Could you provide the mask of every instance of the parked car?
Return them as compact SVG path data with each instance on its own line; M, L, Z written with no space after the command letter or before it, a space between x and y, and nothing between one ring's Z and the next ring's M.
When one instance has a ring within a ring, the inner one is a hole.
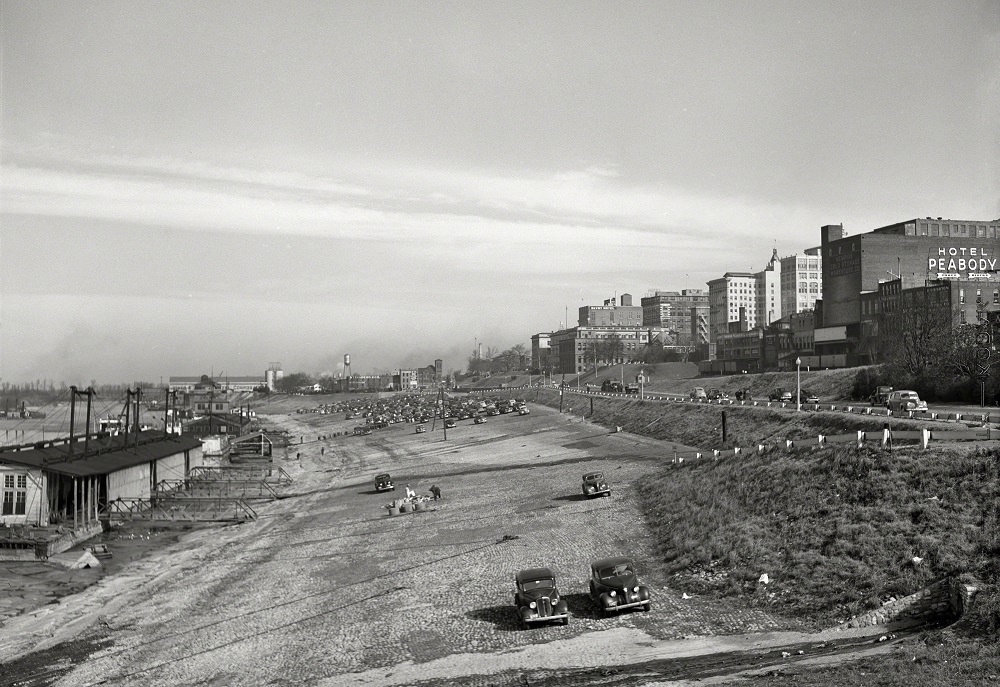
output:
M597 496L610 496L611 491L609 486L604 477L602 472L591 472L583 475L582 480L582 492L585 497L589 498Z
M422 433L426 432L426 426L422 424L418 424L416 427L415 432L418 433Z
M567 626L569 619L567 603L559 594L554 573L548 567L523 569L515 575L514 605L523 624L529 626L534 623L554 622L558 621Z
M691 391L690 396L691 400L700 401L707 400L707 393L703 387L696 387Z
M530 409L526 406L521 406L518 411L518 414L522 416L530 414Z
M718 400L720 401L729 399L729 395L719 389L715 388L711 388L706 392L707 400Z
M799 403L804 404L817 404L820 402L818 397L815 393L805 390L801 390Z
M893 390L892 386L881 385L876 387L875 391L869 396L869 401L872 406L885 406L888 399L889 395Z
M454 428L457 426L456 419L449 417L445 419L444 426L446 428Z
M486 423L486 418L480 415L477 415L474 419L474 424L482 424Z
M392 491L396 489L389 473L382 473L375 476L374 481L375 492Z
M648 588L640 584L630 558L618 556L595 561L591 564L590 593L591 598L600 605L606 615L632 608L642 608L645 612L651 609L651 598Z
M768 395L769 401L778 402L792 402L793 398L793 394L791 390L786 390L781 387L776 388L771 390Z
M888 396L885 405L891 412L912 411L916 411L921 412L928 410L926 401L921 400L917 392L912 390L893 390Z

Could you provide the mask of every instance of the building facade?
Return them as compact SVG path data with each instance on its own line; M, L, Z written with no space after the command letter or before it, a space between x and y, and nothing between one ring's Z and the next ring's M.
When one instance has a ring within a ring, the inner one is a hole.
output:
M664 331L664 338L666 345L690 347L697 347L707 344L709 340L708 324L709 314L709 293L702 289L686 289L679 292L661 291L654 291L640 300L642 311L642 326L659 328Z
M925 286L935 281L946 281L956 296L952 305L955 323L976 321L976 294L991 302L996 291L1000 300L1000 219L991 221L949 220L927 217L885 226L864 234L846 236L841 225L828 225L821 228L822 273L822 297L815 337L816 352L827 366L850 366L869 363L872 359L870 347L862 345L862 301L871 302L870 294L878 292L880 283L899 279L899 291Z
M620 305L616 297L605 301L602 306L583 306L579 307L578 325L582 327L592 326L617 327L634 327L641 326L643 322L643 310L641 306L633 306L631 294L622 294Z
M822 292L822 258L820 248L807 249L801 254L792 255L781 259L781 312L785 316L813 309Z
M769 262L765 269L755 274L755 307L751 326L757 326L766 327L782 318L782 312L780 295L781 263L775 249Z
M541 373L545 373L554 369L554 359L550 359L551 347L550 349L551 332L532 334L531 341L531 368Z
M728 272L722 277L708 282L709 292L709 331L710 339L713 343L717 342L719 336L728 332L730 322L746 321L745 329L752 329L755 325L756 301L756 278L754 274L743 272Z
M663 329L654 327L581 326L550 333L550 354L555 359L555 373L577 374L593 370L597 367L626 363L639 358L648 345L662 345Z
M260 387L268 386L268 378L264 375L258 376L224 377L212 379L205 375L198 377L174 376L169 377L168 384L169 391L189 392L201 387L214 383L215 387L224 392L251 392Z

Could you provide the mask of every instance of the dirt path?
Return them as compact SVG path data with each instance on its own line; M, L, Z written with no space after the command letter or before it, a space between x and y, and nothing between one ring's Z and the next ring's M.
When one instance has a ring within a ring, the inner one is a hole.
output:
M452 685L595 684L617 679L632 685L693 678L712 679L746 670L888 649L894 641L878 642L871 632L806 634L792 622L709 599L683 597L651 565L655 556L631 487L656 462L672 453L662 442L613 433L539 406L529 417L502 416L485 425L460 424L444 442L440 433L415 434L412 425L394 426L367 437L329 438L346 424L329 416L287 415L270 420L303 441L290 447L284 466L295 481L283 498L260 508L257 522L191 532L80 592L4 623L0 635L0 685L15 678L32 685L318 684L327 685ZM621 551L633 556L654 596L654 611L604 619L585 595L588 560ZM542 563L555 567L573 618L569 626L521 630L510 603L511 580L516 570ZM435 482L445 495L432 511L389 517L383 507L388 498L373 492L370 478L384 470L422 494ZM590 501L578 496L580 474L602 468L612 481L613 498Z

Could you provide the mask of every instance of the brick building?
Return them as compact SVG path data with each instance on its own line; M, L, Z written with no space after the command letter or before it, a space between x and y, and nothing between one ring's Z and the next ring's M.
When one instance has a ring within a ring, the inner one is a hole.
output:
M550 333L550 354L554 359L554 373L576 374L592 370L597 367L619 364L632 361L640 357L647 345L662 345L663 329L654 327L579 326Z
M631 327L641 326L643 322L643 310L641 306L633 306L631 294L622 294L620 298L620 305L617 298L607 299L602 306L583 306L579 307L578 325L582 327L592 326Z
M927 286L936 281L947 282L955 323L976 321L976 294L992 303L995 297L1000 301L1000 219L991 221L948 220L928 218L908 220L854 236L845 236L842 225L828 225L821 228L822 275L822 300L817 304L816 352L826 366L853 366L873 361L870 345L861 345L867 334L862 331L862 302L871 303L873 293L878 293L881 282L899 280L899 291Z

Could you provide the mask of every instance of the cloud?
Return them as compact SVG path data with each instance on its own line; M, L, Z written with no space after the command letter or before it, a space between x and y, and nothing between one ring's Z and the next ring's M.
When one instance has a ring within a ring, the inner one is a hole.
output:
M733 236L771 238L778 229L814 227L815 211L735 197L715 197L665 185L628 184L611 164L551 173L500 174L479 170L460 170L394 165L383 168L347 167L329 176L214 166L201 161L149 158L17 155L4 169L3 203L4 213L64 217L83 217L142 225L250 233L295 234L374 242L422 244L433 250L456 245L502 247L516 244L523 249L584 246L600 249L622 246L677 251L704 249L706 241L730 242Z

